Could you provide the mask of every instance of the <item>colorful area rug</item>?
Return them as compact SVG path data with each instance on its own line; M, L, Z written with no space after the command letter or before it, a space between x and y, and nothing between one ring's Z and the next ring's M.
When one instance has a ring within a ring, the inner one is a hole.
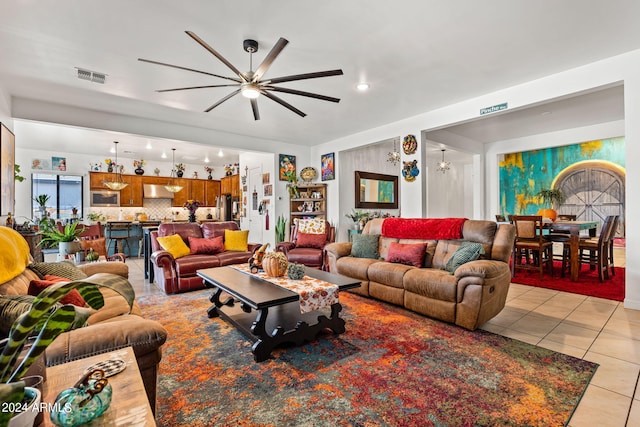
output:
M582 266L579 276L579 280L576 282L571 281L567 273L564 278L560 277L561 265L560 261L554 261L554 275L551 277L545 273L541 281L538 273L533 271L520 271L515 274L511 281L515 283L562 291L601 298L619 301L623 301L625 296L625 268L621 267L615 267L615 275L603 282L599 282L597 270L590 270L588 266Z
M266 362L254 363L250 341L220 318L208 319L206 312L210 290L171 296L155 295L138 298L144 315L162 323L170 335L164 347L158 384L157 419L161 426L342 426L523 426L561 426L566 424L596 369L596 364L480 330L473 332L415 314L403 309L347 293L340 294L347 331L342 335L326 334L303 346L278 349Z

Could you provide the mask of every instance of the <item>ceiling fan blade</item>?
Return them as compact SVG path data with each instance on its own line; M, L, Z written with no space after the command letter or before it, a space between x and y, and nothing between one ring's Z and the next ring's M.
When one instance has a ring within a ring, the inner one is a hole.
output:
M254 120L260 120L260 116L258 108L257 99L250 99L250 101L254 117Z
M207 50L217 58L236 74L244 81L246 81L244 75L235 67L227 60L220 54L211 47L194 33L190 31L185 32L193 39Z
M262 91L263 94L268 98L278 103L288 109L301 116L301 117L305 117L306 115L305 113L294 107L280 98L266 91Z
M215 77L230 80L239 83L243 82L239 79L215 74L211 73L190 68L175 65L146 59L138 58L139 61L144 62L150 63L152 64L165 66L178 69L199 73Z
M281 37L272 49L268 54L260 65L255 72L254 75L253 81L259 81L264 74L269 68L275 59L289 42L285 39Z
M237 89L237 90L231 93L220 100L207 109L206 108L205 112L209 112L221 104L235 95L239 93L240 93L241 89Z
M200 86L186 87L169 89L157 90L155 91L160 93L165 92L178 91L196 89L208 88L227 87L236 87L239 85L237 84L230 84L226 85L212 85Z
M340 69L326 71L294 75L275 78L270 79L265 83L270 83L272 84L300 80L317 78L333 76L339 75L343 75L343 71Z
M338 103L341 99L323 95L292 89L284 88L273 86L263 86L262 89L264 90L268 90L286 93L308 97L328 101Z

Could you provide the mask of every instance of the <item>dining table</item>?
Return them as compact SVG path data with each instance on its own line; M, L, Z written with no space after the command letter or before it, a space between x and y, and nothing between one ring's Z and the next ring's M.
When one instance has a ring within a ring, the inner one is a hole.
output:
M579 252L580 238L581 231L587 231L590 237L595 237L599 222L595 221L556 221L548 224L549 231L553 233L565 233L570 235L568 243L570 247L570 275L572 281L578 281L578 279L580 268L580 256Z

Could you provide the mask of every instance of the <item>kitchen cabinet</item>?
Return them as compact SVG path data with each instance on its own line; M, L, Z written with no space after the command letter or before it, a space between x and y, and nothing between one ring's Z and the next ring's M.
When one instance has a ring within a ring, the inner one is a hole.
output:
M174 197L172 200L172 207L183 207L184 203L191 198L190 195L190 179L184 178L174 178L174 182L179 185L183 187L181 191L174 193Z
M194 179L190 181L190 199L196 200L200 201L202 205L206 205L205 184L204 180Z
M90 190L103 190L108 188L102 183L108 179L114 174L106 172L90 172L89 176L90 178Z
M122 175L122 180L129 185L120 191L120 207L143 207L143 196L142 177L138 175Z
M220 181L214 180L206 180L205 183L205 206L216 206L216 199L220 196L221 192L221 185Z
M229 194L233 197L240 197L239 175L235 174L236 175L226 176L221 179L221 194Z
M189 179L190 178L174 178L175 182L184 187L181 191L173 194L172 207L182 207L185 202L190 199L199 200L203 206L216 206L216 198L221 195L221 181L217 180ZM122 175L122 180L129 185L120 191L120 207L142 207L144 202L143 189L143 185L147 184L160 185L166 185L169 181L170 177L135 175ZM89 172L89 184L90 190L104 190L108 188L102 182L113 179L114 174L106 172ZM226 183L228 190L228 194L239 195L238 174L228 178Z

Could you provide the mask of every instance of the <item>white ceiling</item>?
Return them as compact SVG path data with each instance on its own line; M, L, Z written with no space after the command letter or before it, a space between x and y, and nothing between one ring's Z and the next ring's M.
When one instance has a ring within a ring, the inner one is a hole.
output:
M99 2L64 0L4 0L0 36L0 85L12 97L67 105L277 141L310 146L409 117L456 102L640 48L640 28L635 21L640 14L640 2L633 0L592 1L576 0L540 0L533 2L505 0L472 1L400 0L389 2L380 0L270 1L192 0L188 2L149 0ZM309 115L304 119L262 96L258 101L262 119L254 122L249 102L238 95L208 113L202 112L234 89L229 87L157 94L156 89L224 83L228 81L203 75L139 62L140 57L232 77L231 71L183 31L192 30L243 72L249 70L249 55L242 50L242 39L253 38L260 43L260 51L254 55L254 70L281 36L290 41L265 75L271 77L341 68L345 75L280 84L285 87L341 98L338 104L287 94L279 96ZM476 140L489 141L498 137L495 124L476 122L449 129ZM103 85L77 79L75 66L107 74L107 82ZM513 116L504 131L511 135L528 112ZM34 125L26 120L21 126L20 144L31 144L27 129ZM358 92L354 86L363 79L372 85L367 93ZM126 135L106 135L105 140L126 143ZM225 146L224 141L211 141L211 147ZM204 158L204 151L193 151L194 158ZM114 129L110 123L101 123L103 129ZM22 119L30 119L28 112L22 112ZM138 147L152 138L134 143ZM167 144L177 144L175 136Z

